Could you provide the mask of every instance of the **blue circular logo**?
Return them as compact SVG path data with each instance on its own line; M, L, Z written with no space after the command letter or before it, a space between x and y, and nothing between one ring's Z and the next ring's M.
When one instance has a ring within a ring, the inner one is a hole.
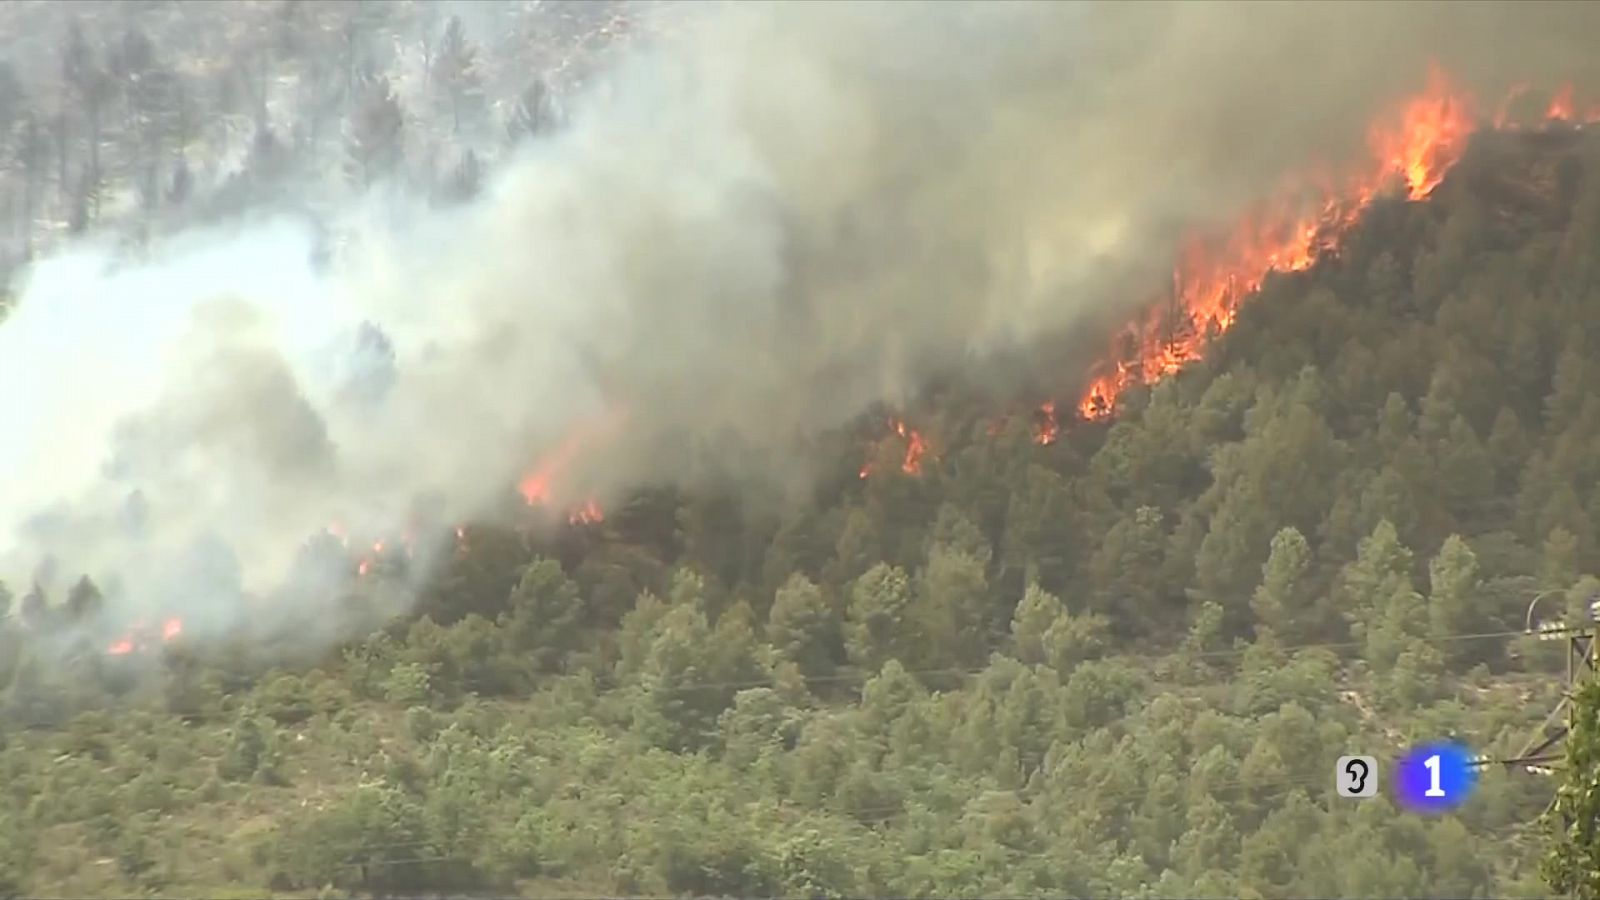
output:
M1471 795L1476 786L1478 773L1469 750L1462 745L1449 742L1433 742L1414 748L1399 759L1394 772L1395 798L1406 809L1422 813L1439 813L1455 808Z

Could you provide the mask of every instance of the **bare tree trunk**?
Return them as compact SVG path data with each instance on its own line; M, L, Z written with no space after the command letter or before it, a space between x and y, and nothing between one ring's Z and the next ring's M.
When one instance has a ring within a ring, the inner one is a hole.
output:
M64 107L56 115L54 134L56 140L57 162L57 178L60 192L64 199L71 193L71 187L68 176L70 127L70 120Z
M101 132L101 110L97 104L89 109L89 165L88 176L92 202L92 219L98 220L101 210L101 192L100 187L102 178L100 154Z
M36 183L38 178L37 167L34 161L30 160L24 171L24 184L22 208L22 236L24 259L31 259L33 252L32 238L34 223L34 212Z

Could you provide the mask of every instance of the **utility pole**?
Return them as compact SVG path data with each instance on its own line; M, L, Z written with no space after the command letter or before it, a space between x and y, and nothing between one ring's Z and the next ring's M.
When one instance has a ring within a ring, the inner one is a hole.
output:
M1575 725L1576 710L1572 700L1581 682L1596 677L1596 622L1600 617L1600 599L1592 599L1587 608L1588 615L1580 622L1550 621L1533 622L1533 612L1540 599L1558 591L1545 591L1534 597L1529 606L1524 631L1543 641L1563 641L1566 647L1565 676L1562 698L1516 755L1505 759L1477 757L1473 767L1482 768L1492 764L1502 764L1510 771L1519 767L1532 774L1550 776L1559 771L1564 752L1561 746Z

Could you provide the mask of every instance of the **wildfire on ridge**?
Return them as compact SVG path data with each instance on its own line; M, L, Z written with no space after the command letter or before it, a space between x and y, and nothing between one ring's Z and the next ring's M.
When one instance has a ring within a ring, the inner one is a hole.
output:
M1456 88L1442 70L1433 66L1425 89L1373 124L1366 138L1373 160L1339 184L1320 178L1314 211L1308 214L1293 204L1294 194L1304 194L1304 184L1245 217L1221 240L1190 239L1180 252L1168 301L1156 304L1116 339L1115 350L1090 381L1076 408L1083 419L1098 420L1110 416L1119 395L1131 385L1155 383L1201 357L1206 340L1230 328L1236 318L1240 301L1261 287L1268 273L1303 271L1320 257L1337 252L1341 240L1375 198L1392 187L1404 187L1408 201L1427 198L1463 154L1471 133L1479 126L1474 97ZM1576 119L1572 87L1557 89L1545 110L1545 121L1576 125L1600 121L1600 105ZM1492 118L1495 127L1517 128L1510 111L1514 100L1527 92L1527 85L1517 85Z
M143 620L136 622L122 635L109 644L106 651L107 655L122 656L147 649L157 641ZM183 626L181 618L169 617L162 622L159 631L159 642L164 643L171 642L182 634Z
M921 474L923 460L928 450L927 443L920 432L907 426L903 420L892 417L889 421L890 428L895 434L906 441L906 448L900 468L905 474L916 476ZM860 469L858 475L862 479L867 479L872 473L872 462L870 458Z

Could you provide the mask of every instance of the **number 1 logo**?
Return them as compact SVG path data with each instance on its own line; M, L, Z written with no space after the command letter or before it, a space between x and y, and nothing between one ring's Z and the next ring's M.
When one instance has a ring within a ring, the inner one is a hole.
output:
M1436 753L1425 760L1425 765L1430 774L1430 787L1424 792L1424 796L1430 798L1443 798L1447 796L1446 792L1442 789L1440 769L1441 763L1441 755Z
M1470 751L1461 745L1441 742L1421 746L1402 756L1396 765L1394 779L1396 800L1403 806L1415 812L1426 813L1440 813L1456 807L1468 799L1476 786L1477 774Z

